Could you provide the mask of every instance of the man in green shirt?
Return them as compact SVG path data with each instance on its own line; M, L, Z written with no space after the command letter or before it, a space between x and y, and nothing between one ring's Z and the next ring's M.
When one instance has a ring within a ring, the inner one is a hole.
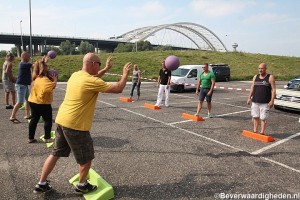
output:
M215 80L216 78L214 73L208 70L208 65L209 64L205 63L202 68L203 68L203 74L202 72L199 76L199 80L196 89L196 95L199 95L199 100L196 114L195 115L195 116L199 116L202 106L204 99L206 98L208 113L208 117L210 118L212 117L211 112L211 102L213 91L215 84ZM200 96L199 93L199 88L200 90ZM201 90L200 88L201 85Z

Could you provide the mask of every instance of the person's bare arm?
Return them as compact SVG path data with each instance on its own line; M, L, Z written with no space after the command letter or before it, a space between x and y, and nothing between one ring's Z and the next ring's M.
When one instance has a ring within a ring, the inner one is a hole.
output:
M102 69L98 71L98 74L94 76L101 78L105 73L111 69L112 65L112 56L109 56L106 61L106 65L105 68Z
M129 62L125 64L123 68L123 73L121 79L121 80L116 83L112 84L105 92L106 93L121 93L125 87L126 85L128 75L131 69L132 64L133 63Z
M215 79L212 79L211 82L212 82L211 87L208 93L207 94L209 97L211 95L214 89L215 83L216 82Z
M168 78L167 87L167 89L170 87L171 77L170 75Z
M157 83L157 87L159 87L160 83L160 79L161 80L159 75Z
M198 83L196 87L196 95L200 94L199 93L199 91L201 83L201 79L199 77Z
M249 94L247 101L248 106L249 105L251 101L253 93L254 84L256 76L256 74L253 78L252 83Z
M9 80L13 81L13 74L11 73L12 69L12 63L9 63L7 64L6 73Z
M140 83L141 79L141 72L139 70L138 75L138 79L137 83Z
M271 100L268 104L270 109L271 108L274 106L274 102L276 95L276 90L275 77L272 75L271 74L269 78L269 82L271 85L272 90L271 93Z

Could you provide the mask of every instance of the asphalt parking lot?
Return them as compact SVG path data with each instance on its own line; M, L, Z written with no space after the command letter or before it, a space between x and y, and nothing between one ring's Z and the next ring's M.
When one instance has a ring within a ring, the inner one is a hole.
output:
M223 87L215 89L212 102L214 118L206 118L207 111L205 103L202 112L205 121L197 122L184 119L180 116L183 112L192 114L196 112L197 98L194 92L171 93L170 100L170 107L164 107L160 110L153 110L143 107L144 103L155 104L158 90L155 83L142 83L141 90L141 100L130 103L121 102L118 97L129 96L131 84L128 84L122 94L99 94L92 131L95 149L95 157L92 166L114 189L115 199L147 199L156 200L165 199L169 200L200 199L229 199L230 195L262 195L251 199L259 199L258 197L273 197L280 194L293 195L300 200L300 148L299 144L300 134L299 114L285 112L272 109L267 126L266 133L274 138L276 142L266 143L242 136L242 130L252 130L250 107L246 103L250 82L232 82L223 83L218 82L216 86ZM54 190L45 194L37 195L32 192L41 172L42 164L51 151L43 142L32 144L27 144L28 124L24 118L24 111L19 111L17 115L22 124L14 124L8 120L12 110L5 110L4 100L0 102L1 108L0 173L0 199L85 199L76 195L68 180L78 173L78 167L73 157L60 159L49 179ZM54 117L63 99L66 85L58 84L55 90L53 105ZM36 138L43 134L43 124L37 127ZM285 82L277 82L277 88L282 87ZM4 97L3 90L0 90L0 95Z

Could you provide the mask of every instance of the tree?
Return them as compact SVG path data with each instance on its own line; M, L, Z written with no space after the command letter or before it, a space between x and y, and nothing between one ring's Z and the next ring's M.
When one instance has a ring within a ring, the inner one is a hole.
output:
M131 52L134 46L133 44L129 43L123 44L125 43L119 43L118 45L114 50L114 52L120 53L121 52Z
M60 45L60 49L61 49L63 55L74 55L75 53L75 49L76 47L75 42L73 45L69 40L65 40L67 41L61 43Z
M164 46L160 46L154 47L154 50L163 51L173 50L174 49L170 46L166 45Z
M50 50L56 51L55 52L58 54L56 55L60 55L63 53L61 51L58 47L52 46L51 45Z
M0 53L0 58L5 57L6 57L7 53L7 51L3 50L1 50Z
M79 44L78 50L80 54L85 54L90 52L94 52L95 49L93 45L86 41L84 42L85 41L81 41L80 46Z
M118 45L115 49L114 52L124 52L141 51L146 51L151 50L153 49L152 44L148 41L139 41L136 43L125 43L127 44L119 43Z
M16 47L12 47L10 51L12 53L16 56L17 54L18 56L17 49Z
M136 44L138 45L138 50L143 51L148 51L153 49L152 44L148 41L140 41Z

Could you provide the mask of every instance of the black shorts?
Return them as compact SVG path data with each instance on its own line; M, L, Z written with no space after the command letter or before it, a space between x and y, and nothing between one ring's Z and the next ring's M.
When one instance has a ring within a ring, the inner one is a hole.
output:
M206 97L206 101L209 102L211 102L212 97L213 93L213 91L209 97L207 94L209 92L210 88L201 88L200 91L199 97L199 101L202 101L203 102Z
M89 131L80 131L72 129L67 128L57 124L56 135L53 147L52 155L60 157L68 157L71 151L73 153L77 163L82 165L94 159L94 151L93 142Z

